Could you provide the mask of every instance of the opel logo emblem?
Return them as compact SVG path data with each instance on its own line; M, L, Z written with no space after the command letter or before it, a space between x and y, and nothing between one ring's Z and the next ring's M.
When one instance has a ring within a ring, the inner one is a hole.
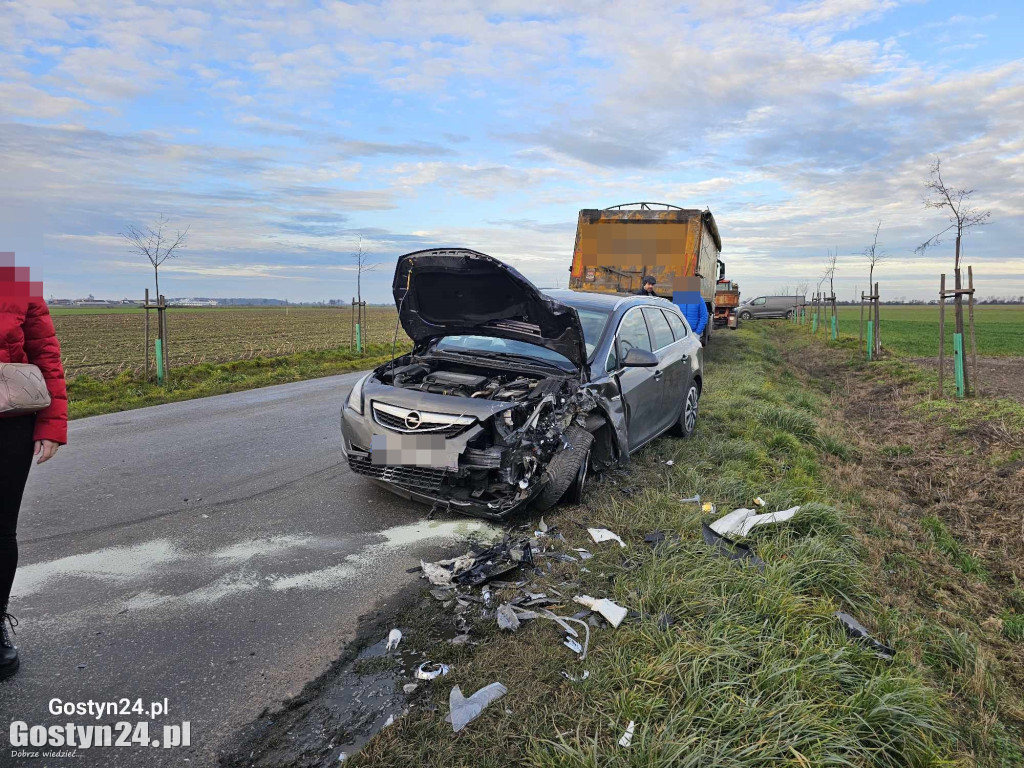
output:
M413 430L417 429L421 424L422 420L419 413L415 411L410 411L405 417L405 424L408 429Z

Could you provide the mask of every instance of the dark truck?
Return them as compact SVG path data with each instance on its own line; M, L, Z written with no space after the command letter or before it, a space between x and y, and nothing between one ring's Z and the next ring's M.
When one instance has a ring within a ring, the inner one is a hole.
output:
M569 285L572 290L607 293L635 293L640 289L644 276L655 276L657 296L674 300L674 295L683 292L682 282L685 277L697 277L700 282L700 293L708 309L709 320L701 340L705 345L709 340L715 310L717 281L724 278L724 264L720 258L722 245L715 219L709 210L687 209L664 203L641 202L618 205L603 209L580 210Z

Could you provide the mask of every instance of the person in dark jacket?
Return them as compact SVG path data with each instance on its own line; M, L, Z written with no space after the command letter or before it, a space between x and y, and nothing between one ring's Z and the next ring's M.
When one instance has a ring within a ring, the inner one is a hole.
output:
M646 275L643 279L641 288L636 293L635 295L656 296L655 292L656 278L652 275Z
M10 638L18 621L7 611L18 560L16 532L21 501L33 458L40 464L50 459L67 440L67 396L59 345L47 305L42 298L40 285L26 282L20 268L16 278L14 265L0 262L0 363L32 363L42 371L52 402L46 409L33 414L0 417L0 680L9 677L17 671L20 662L17 649Z

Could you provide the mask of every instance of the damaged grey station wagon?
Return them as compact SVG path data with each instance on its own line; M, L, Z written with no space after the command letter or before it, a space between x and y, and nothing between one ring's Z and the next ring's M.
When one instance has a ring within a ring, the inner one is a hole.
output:
M555 290L541 292L515 269L487 255L467 249L433 249L407 254L399 258L392 287L401 325L414 344L413 350L375 369L357 382L342 409L341 424L345 456L352 471L372 478L399 495L471 515L500 519L528 505L544 510L562 500L579 501L590 470L626 461L631 454L666 431L687 437L695 428L703 378L701 344L676 306L664 299Z

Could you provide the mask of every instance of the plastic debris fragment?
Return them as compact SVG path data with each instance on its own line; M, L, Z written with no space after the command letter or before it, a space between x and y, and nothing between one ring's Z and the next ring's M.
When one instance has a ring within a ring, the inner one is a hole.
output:
M384 723L382 727L383 728L389 727L390 726L394 723L395 719L393 714L391 714Z
M395 649L398 645L402 638L402 632L397 628L390 631L387 641L386 650L389 651Z
M581 675L571 675L565 671L561 671L561 675L567 679L573 682L581 682L589 678L590 675L589 670L584 670Z
M838 611L834 615L840 621L849 637L860 641L875 650L880 658L891 660L895 654L895 650L872 637L868 629L849 614L844 612Z
M597 543L601 543L607 541L617 541L621 547L625 548L626 545L618 535L607 529L603 528L588 528L588 531L592 538Z
M550 529L544 520L543 516L542 516L538 525L538 529L540 532L545 533Z
M520 627L520 621L511 605L504 603L496 610L496 617L499 628L504 630L508 630L514 632Z
M579 555L581 560L587 560L592 558L593 554L589 551L583 548L573 548Z
M403 690L405 694L410 694L415 691L418 687L418 683L408 683L403 686Z
M618 627L627 614L627 609L608 599L599 599L586 595L580 595L573 598L575 602L590 608L599 613L614 627Z
M716 510L715 504L709 502L705 502L702 506L702 511L705 513L714 514Z
M760 497L754 497L753 502L756 506L760 507L764 507L766 505L765 504L764 500Z
M705 523L702 527L702 532L705 543L714 547L717 555L733 560L748 560L752 565L760 570L764 569L766 565L752 550L748 545L735 542L713 530L710 526Z
M667 460L665 463L666 466L674 466L674 461L672 460Z
M459 686L455 686L450 693L450 713L449 718L452 724L454 732L458 732L468 724L478 717L488 705L504 696L507 692L507 688L500 683L493 683L479 690L467 698L462 693Z
M699 494L696 494L695 496L688 498L684 498L680 499L681 503L697 503L697 504L701 503L701 498Z
M571 650L578 654L581 654L583 650L583 646L577 640L572 637L566 637L562 643Z
M753 509L741 508L727 514L709 525L714 532L724 536L745 537L751 530L757 526L787 521L793 517L799 510L801 506L796 506L789 509L766 514L755 514Z
M632 741L635 725L634 721L631 720L628 725L623 735L618 742L621 747L630 747Z
M433 680L440 676L444 676L448 674L450 669L449 665L427 661L419 665L415 672L415 678L423 680Z

